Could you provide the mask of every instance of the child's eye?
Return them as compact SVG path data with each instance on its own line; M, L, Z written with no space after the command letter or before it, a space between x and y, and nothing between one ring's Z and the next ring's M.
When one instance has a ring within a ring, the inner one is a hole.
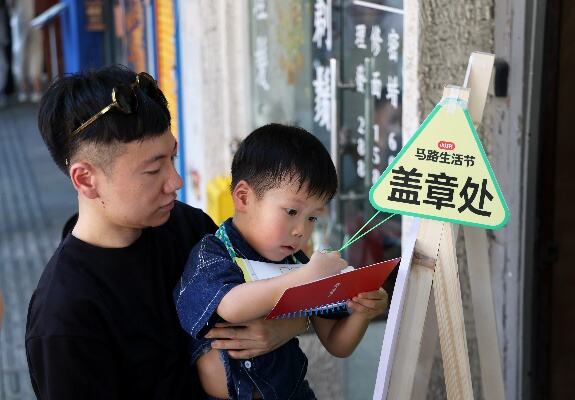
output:
M296 211L298 210L289 208L287 209L286 210L287 214L291 216L296 216L298 212Z
M161 170L157 169L159 170L147 171L146 170L145 174L152 175L158 174L157 173Z
M309 217L308 220L311 222L316 222L318 219L318 217L312 216L313 217Z

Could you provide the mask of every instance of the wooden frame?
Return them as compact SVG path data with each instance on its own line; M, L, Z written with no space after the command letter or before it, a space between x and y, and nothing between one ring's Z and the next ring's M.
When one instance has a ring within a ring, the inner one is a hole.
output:
M455 248L458 228L450 223L415 219L411 234L403 253L383 343L373 399L425 399L438 333L440 340L447 395L448 399L474 399L471 379ZM501 360L497 337L489 267L487 238L484 230L465 227L464 232L475 319L481 323L476 324L484 397L497 400L505 398L501 368ZM473 122L477 125L481 119L489 85L494 59L492 54L475 52L471 55L466 73L464 88L447 87L444 96L460 96L466 99L469 95L468 108Z

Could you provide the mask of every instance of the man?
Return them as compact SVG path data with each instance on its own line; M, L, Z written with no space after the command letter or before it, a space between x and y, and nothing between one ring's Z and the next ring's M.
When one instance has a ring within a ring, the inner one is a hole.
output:
M12 46L12 70L16 87L18 101L22 102L29 100L36 103L41 99L41 77L44 59L42 31L31 27L30 23L35 14L35 0L9 0L10 10L10 19Z
M9 20L7 5L5 0L0 0L0 108L4 107L7 103L7 99L6 92L10 69L9 54L8 46L10 43Z
M38 121L42 136L55 162L69 177L78 194L79 216L74 228L63 240L43 272L29 307L26 334L26 350L32 383L37 396L42 399L189 399L203 396L196 374L187 357L185 332L180 329L171 294L181 274L190 249L207 233L214 233L216 226L202 211L176 201L176 192L183 184L173 165L178 146L170 130L170 117L166 100L153 79L145 73L136 74L126 68L110 67L98 71L61 78L50 87L41 102ZM229 349L232 357L245 358L269 352L305 329L305 321L259 322L242 327L226 326L212 329L212 336L225 339L214 342L214 347Z

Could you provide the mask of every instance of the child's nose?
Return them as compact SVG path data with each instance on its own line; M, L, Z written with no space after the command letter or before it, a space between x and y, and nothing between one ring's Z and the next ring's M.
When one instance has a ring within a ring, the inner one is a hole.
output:
M303 223L298 223L293 227L292 234L295 236L300 238L304 236L304 230L305 228Z

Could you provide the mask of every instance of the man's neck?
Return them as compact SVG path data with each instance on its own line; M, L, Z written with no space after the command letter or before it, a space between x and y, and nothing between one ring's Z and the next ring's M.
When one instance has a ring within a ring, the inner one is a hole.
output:
M112 224L96 212L89 207L83 207L80 203L79 210L79 215L78 220L72 232L75 237L83 241L92 245L104 248L121 248L128 247L138 239L142 233L142 229L134 228L121 227Z

